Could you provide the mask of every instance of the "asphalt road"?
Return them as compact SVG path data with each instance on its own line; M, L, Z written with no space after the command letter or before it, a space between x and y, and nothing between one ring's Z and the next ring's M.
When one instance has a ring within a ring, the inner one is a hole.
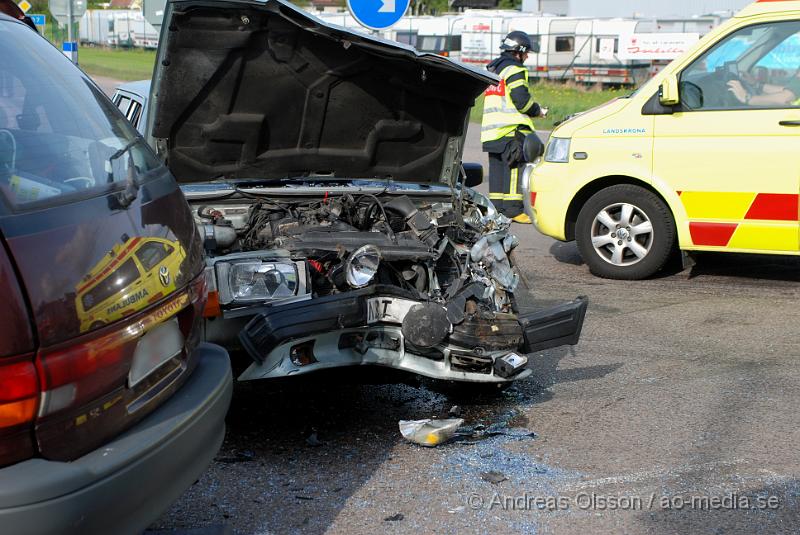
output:
M533 296L525 305L535 308L586 294L592 302L579 346L540 353L532 359L533 376L500 395L486 398L437 393L424 386L366 384L345 374L295 382L238 384L228 419L228 436L214 464L151 529L167 531L261 533L579 533L792 533L800 523L800 413L795 409L800 395L798 286L800 261L789 258L705 254L689 272L673 270L644 282L617 282L593 278L581 261L574 244L559 244L528 227L516 227L521 240L522 269L533 285ZM468 425L492 424L535 431L535 438L496 437L475 443L455 443L428 450L405 442L398 432L398 420L445 416L457 404ZM483 161L473 132L465 160ZM499 484L483 480L482 473L499 471Z

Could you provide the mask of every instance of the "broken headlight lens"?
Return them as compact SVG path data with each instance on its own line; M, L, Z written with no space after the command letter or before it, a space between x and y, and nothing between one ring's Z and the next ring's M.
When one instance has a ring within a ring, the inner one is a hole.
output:
M298 273L295 265L280 263L255 261L257 262L240 262L231 265L228 275L228 279L231 295L234 301L259 301L292 297L297 294L298 282Z
M381 258L380 250L376 247L372 245L365 245L356 250L346 261L345 272L347 283L354 288L362 288L370 283L377 273Z

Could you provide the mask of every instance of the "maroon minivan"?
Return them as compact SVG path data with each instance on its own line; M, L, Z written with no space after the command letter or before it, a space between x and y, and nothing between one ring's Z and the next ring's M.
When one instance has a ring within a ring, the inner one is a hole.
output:
M4 533L137 533L158 517L203 471L220 447L232 386L229 358L223 349L200 341L201 316L207 296L202 245L184 197L171 175L100 89L55 48L20 21L0 14L0 206L0 354L0 530Z

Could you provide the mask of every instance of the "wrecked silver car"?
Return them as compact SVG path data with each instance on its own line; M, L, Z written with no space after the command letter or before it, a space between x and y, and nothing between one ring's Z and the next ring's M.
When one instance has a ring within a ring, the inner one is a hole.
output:
M510 231L510 220L497 213L487 199L470 188L482 181L482 167L462 164L463 142L472 103L496 78L434 55L417 53L414 49L329 25L280 0L261 2L169 2L148 109L147 137L168 163L189 201L208 255L208 281L214 293L206 327L207 338L225 343L236 337L254 360L239 380L282 377L336 367L362 365L386 366L438 379L479 383L504 383L528 376L527 353L578 341L587 305L585 298L545 311L519 315L516 298L523 285L509 255L520 243Z

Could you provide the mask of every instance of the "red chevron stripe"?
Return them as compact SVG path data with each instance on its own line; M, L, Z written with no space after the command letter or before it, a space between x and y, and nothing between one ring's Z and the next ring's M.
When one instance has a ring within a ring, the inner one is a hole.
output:
M745 218L749 220L797 221L800 216L800 208L798 204L799 195L795 194L783 194L759 193L756 197Z
M730 240L738 226L737 224L719 223L690 222L690 231L693 243L696 245L707 246L727 246Z

